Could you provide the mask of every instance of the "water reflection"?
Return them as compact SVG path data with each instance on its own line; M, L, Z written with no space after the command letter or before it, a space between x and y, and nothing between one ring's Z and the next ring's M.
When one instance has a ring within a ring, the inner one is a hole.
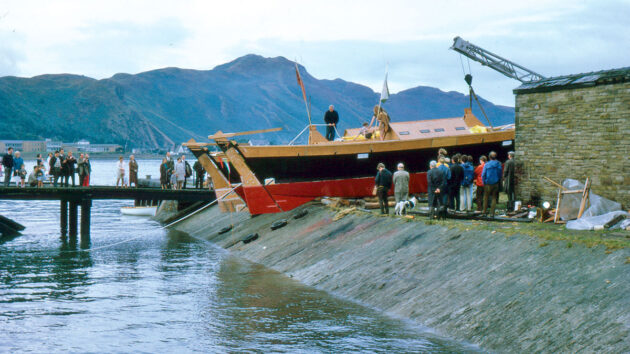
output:
M28 226L23 235L0 244L0 351L71 352L338 352L466 352L474 349L425 332L416 326L380 315L376 312L307 287L269 269L232 257L224 250L177 232L164 232L156 222L141 218L123 216L118 212L124 201L95 201L92 211L91 244L69 237L59 237L58 203L0 202L2 213ZM98 172L98 162L92 162Z

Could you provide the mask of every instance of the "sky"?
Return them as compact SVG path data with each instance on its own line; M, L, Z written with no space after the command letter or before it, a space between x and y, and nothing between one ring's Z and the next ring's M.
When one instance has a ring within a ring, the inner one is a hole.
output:
M436 87L444 91L469 92L463 74L470 72L473 76L473 86L477 94L497 104L514 106L513 89L521 84L448 49L456 36L545 76L554 76L610 69L630 66L630 0L606 1L557 0L499 1L408 1L404 0L372 1L319 0L315 1L184 0L176 1L113 0L103 1L79 0L0 0L0 76L30 77L43 74L68 73L103 79L121 72L132 74L165 67L174 67L207 70L241 56L252 53L270 57L283 56L304 65L309 73L319 79L339 78L368 86L379 93L387 70L390 92L394 93L421 85Z

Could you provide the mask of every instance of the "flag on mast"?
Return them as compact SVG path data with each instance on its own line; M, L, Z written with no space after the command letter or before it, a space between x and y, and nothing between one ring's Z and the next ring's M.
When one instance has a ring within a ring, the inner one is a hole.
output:
M387 81L387 72L385 78L383 85L380 100L380 102L383 103L387 100L389 99L389 91Z

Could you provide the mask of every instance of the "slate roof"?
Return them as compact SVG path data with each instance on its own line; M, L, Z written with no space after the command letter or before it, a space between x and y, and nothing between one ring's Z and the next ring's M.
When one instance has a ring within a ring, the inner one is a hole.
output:
M538 81L524 83L512 91L516 94L521 94L541 92L548 92L558 90L588 87L605 84L626 82L630 81L630 66L623 68L606 70L595 72L577 74L553 77Z

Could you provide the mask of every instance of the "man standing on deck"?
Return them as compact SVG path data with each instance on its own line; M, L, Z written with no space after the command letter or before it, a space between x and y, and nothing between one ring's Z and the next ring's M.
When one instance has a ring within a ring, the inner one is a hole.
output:
M326 125L326 139L329 141L333 141L335 137L335 132L336 126L339 120L339 114L334 110L334 106L330 104L328 111L326 111L324 118Z
M12 176L12 170L14 166L13 152L13 148L9 147L6 154L3 156L2 160L2 164L4 168L4 184L7 188L9 186L10 180Z
M384 163L378 163L377 168L378 172L375 179L375 183L376 193L378 197L381 214L389 214L388 205L388 192L391 187L392 181L392 176L391 172L386 169Z

